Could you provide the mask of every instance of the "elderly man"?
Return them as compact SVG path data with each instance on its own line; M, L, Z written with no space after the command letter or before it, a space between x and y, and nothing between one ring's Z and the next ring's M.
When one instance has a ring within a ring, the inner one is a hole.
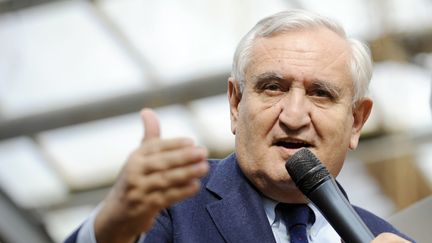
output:
M231 129L235 137L235 153L222 160L207 160L205 149L194 145L189 138L161 139L158 120L152 110L144 109L141 113L145 131L142 143L130 156L112 190L99 208L67 241L72 242L309 242L341 242L340 238L323 216L296 187L284 167L286 161L299 149L307 147L324 163L333 176L337 176L342 167L348 150L357 148L361 129L368 117L372 107L372 101L365 96L371 76L372 66L368 49L358 41L346 37L343 29L331 20L305 11L286 11L268 17L259 22L240 42L235 53L232 74L228 81L228 98L230 106ZM374 242L406 242L403 235L382 219L360 208L355 209L376 237ZM279 202L308 208L305 236L299 241L285 219L292 213L280 210Z

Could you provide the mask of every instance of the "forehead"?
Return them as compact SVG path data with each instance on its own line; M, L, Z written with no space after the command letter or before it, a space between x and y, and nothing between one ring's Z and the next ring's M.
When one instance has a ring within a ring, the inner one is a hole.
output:
M318 28L314 29L288 32L269 37L258 38L254 43L252 48L248 66L246 70L246 79L249 80L255 76L265 72L273 72L293 79L304 80L302 81L319 79L326 80L333 80L346 83L348 85L352 85L352 77L349 66L350 54L350 47L346 40L335 33L325 28Z

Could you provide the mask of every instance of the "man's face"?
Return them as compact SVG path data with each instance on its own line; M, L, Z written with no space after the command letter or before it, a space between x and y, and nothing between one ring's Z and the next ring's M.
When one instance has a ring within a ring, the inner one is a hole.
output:
M236 152L239 164L243 172L263 194L278 201L291 202L303 202L304 198L294 185L284 167L286 160L302 147L308 147L326 166L335 177L339 173L348 149L357 147L360 130L368 116L372 105L372 101L365 99L353 109L352 103L353 91L353 82L349 67L350 53L348 43L334 33L324 28L310 30L286 33L256 40L245 76L245 88L241 94L237 81L230 79L228 92L231 109L232 130L236 137Z

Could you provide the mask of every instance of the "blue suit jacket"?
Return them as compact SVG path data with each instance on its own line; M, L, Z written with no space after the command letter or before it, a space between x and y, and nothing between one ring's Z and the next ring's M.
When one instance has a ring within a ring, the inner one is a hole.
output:
M259 243L266 242L276 243L262 203L261 195L247 179L238 166L235 155L233 154L222 160L210 160L210 172L202 181L202 187L199 193L195 196L179 203L162 212L152 229L148 232L145 238L144 243L177 242L191 243L196 242L209 242L213 243L224 242L255 242ZM355 207L356 211L375 235L384 232L391 232L411 240L382 219L365 210ZM66 243L75 242L77 231L65 241Z

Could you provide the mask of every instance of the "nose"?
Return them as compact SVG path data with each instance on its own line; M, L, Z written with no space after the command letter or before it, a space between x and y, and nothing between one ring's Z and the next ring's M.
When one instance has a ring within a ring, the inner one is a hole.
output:
M303 90L299 89L293 90L287 93L286 93L284 97L280 100L280 108L281 108L279 116L279 121L284 127L290 131L297 131L308 126L311 122L310 110L310 106Z

